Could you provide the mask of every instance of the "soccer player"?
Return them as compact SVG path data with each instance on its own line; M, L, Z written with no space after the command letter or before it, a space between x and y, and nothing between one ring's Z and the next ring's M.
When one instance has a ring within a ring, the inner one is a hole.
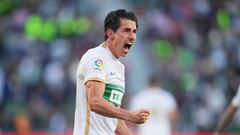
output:
M239 85L237 93L233 99L232 100L232 101L227 108L223 114L223 115L220 119L219 121L216 129L214 135L220 135L220 134L224 129L225 128L229 125L232 120L234 116L237 111L237 110L240 105L240 85Z
M140 124L146 122L150 114L149 110L145 108L141 108L135 111L130 111L120 108L122 99L125 92L125 88L124 65L119 60L120 57L125 57L132 47L135 40L138 26L137 18L133 12L129 12L123 9L113 11L109 12L105 19L104 24L105 39L103 43L96 47L87 51L81 58L77 71L77 82L76 103L74 127L74 135L114 135L115 131L119 135L132 135L131 131L126 127L125 121L129 121L133 123Z
M146 88L141 91L137 94L132 97L130 108L134 110L134 109L140 107L138 106L143 106L148 107L151 111L151 116L147 122L146 124L140 125L136 128L139 135L172 135L175 129L178 118L178 108L175 100L172 94L169 92L161 88L156 77L152 77L149 82Z

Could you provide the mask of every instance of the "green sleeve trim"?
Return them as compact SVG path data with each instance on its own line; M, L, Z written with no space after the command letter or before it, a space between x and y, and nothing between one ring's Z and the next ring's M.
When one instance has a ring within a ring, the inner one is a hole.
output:
M118 85L110 84L106 84L105 87L104 96L103 94L104 99L111 103L112 104L117 107L120 107L121 106L121 102L124 94L125 92L124 87Z
M106 84L105 87L105 89L113 89L118 90L124 93L125 93L125 91L124 87L120 86L121 85L110 84Z

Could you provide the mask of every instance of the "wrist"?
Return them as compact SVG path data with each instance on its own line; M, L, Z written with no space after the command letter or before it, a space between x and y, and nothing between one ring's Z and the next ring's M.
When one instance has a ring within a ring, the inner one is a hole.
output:
M120 115L119 113L120 117L120 119L127 121L133 122L132 121L131 117L132 119L131 115L132 117L132 112L129 111L124 109L119 108Z

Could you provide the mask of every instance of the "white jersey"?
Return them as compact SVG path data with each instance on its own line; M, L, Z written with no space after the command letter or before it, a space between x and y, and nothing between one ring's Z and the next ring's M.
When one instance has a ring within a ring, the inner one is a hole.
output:
M76 135L114 135L115 130L117 126L117 119L115 118L106 117L91 111L90 110L88 103L86 99L86 92L84 84L90 80L95 80L103 82L106 84L105 87L104 97L108 102L117 107L120 107L122 98L125 92L125 83L124 70L124 66L119 60L115 58L107 47L103 44L99 46L89 50L84 54L79 63L77 72L77 76L76 107L75 111L74 130L73 134Z
M240 107L240 84L237 91L237 93L233 99L232 101L232 105L238 107Z
M133 97L131 103L130 108L131 106L131 110L135 110L138 108L145 107L150 109L151 114L149 118L145 123L138 126L138 131L139 135L170 135L172 134L171 123L169 117L169 113L177 108L176 103L172 95L168 92L159 88L147 88L142 91Z

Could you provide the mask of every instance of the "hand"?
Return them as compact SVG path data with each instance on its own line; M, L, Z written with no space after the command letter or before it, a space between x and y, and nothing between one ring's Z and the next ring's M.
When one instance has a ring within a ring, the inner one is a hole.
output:
M150 114L150 110L145 108L142 108L132 113L132 115L130 117L130 121L137 124L142 124L146 122Z
M213 135L220 135L220 133L216 132L215 131Z

